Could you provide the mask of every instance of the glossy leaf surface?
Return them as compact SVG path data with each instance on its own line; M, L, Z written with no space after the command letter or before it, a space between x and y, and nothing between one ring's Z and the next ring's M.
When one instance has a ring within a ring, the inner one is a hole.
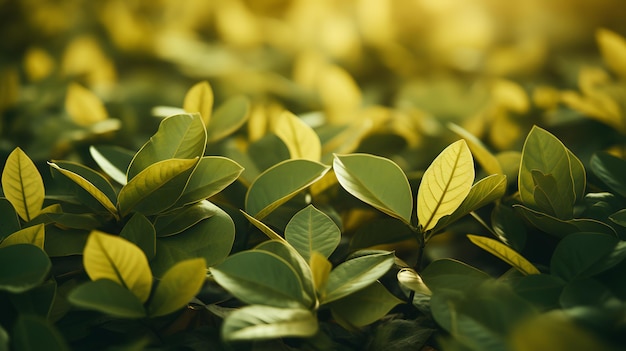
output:
M362 327L371 324L385 316L394 307L403 302L388 291L380 282L377 281L372 284L352 294L331 303L330 307L334 316L339 316L341 320L348 322L351 326Z
M271 339L285 337L310 337L316 334L318 330L318 322L316 316L309 310L297 308L280 308L268 306L256 305L244 307L232 313L225 319L222 331L223 340L256 340Z
M45 228L44 224L40 224L33 226L24 228L10 235L0 242L0 248L12 245L19 244L31 244L36 246L43 250L44 249L45 235Z
M540 274L539 270L531 263L517 252L499 241L486 237L468 234L467 236L471 242L488 252L501 259L520 271L526 275L535 274Z
M127 183L126 174L131 161L134 155L132 152L115 146L107 145L102 145L98 146L90 146L89 150L91 155L94 160L102 170L105 173L118 183L124 185Z
M276 116L277 117L272 121L273 125L272 132L278 136L285 144L289 150L292 159L306 159L318 162L321 160L321 143L319 138L315 131L303 121L291 112L286 111Z
M44 184L41 175L32 161L20 148L17 148L9 154L5 164L1 179L2 189L6 198L12 205L19 216L25 221L29 221L37 216L41 211L43 204L45 193Z
M150 301L148 308L148 314L153 317L169 314L184 307L199 291L205 280L207 271L205 261L201 258L182 261L176 264L165 273L159 282Z
M325 214L317 209L311 204L294 215L285 228L285 238L302 256L307 261L309 260L313 251L316 251L328 258L338 245L341 238L341 234L340 230L334 222Z
M224 157L212 156L207 156L200 158L197 164L188 180L183 193L177 201L176 206L180 206L203 200L212 196L218 193L236 180L243 171L243 168L236 162Z

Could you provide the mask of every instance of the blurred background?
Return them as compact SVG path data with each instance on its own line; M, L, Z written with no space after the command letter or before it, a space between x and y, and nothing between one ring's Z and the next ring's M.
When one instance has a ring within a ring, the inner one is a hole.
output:
M526 0L513 2L494 0L243 0L214 1L200 0L0 0L0 149L3 156L19 145L34 159L62 158L92 142L111 142L136 150L156 129L159 119L153 117L154 106L181 107L186 91L198 81L208 80L214 90L216 106L230 96L244 94L252 101L251 115L268 115L285 108L299 115L320 111L324 124L344 125L365 120L378 131L385 129L399 138L403 148L424 149L433 136L437 138L446 122L458 123L497 151L518 150L532 123L563 123L580 117L571 111L554 112L562 104L577 105L563 96L563 91L578 90L581 69L604 66L596 38L601 27L623 36L626 32L626 2L619 0ZM107 123L85 123L71 118L64 101L70 84L77 83L96 94L106 107ZM436 148L424 155L425 160L441 150Z

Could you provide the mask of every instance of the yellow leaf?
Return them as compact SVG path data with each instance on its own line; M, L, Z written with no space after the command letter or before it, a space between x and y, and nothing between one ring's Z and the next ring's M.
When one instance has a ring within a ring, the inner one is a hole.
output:
M153 317L165 315L173 312L185 306L200 290L205 280L207 272L206 263L203 258L196 258L179 262L166 271L156 288L148 309L149 315Z
M105 120L108 118L107 112L101 100L93 93L80 85L75 83L71 83L68 88L65 103L66 110L74 122L79 125L86 127Z
M8 156L2 176L1 181L4 195L14 208L20 217L25 221L29 221L39 215L44 201L45 191L42 177L31 159L18 147Z
M471 242L488 252L501 259L520 271L521 272L526 275L535 274L540 274L539 270L521 255L506 245L494 239L475 235L468 234L467 236Z
M0 244L0 248L16 244L31 244L37 246L43 250L44 249L45 233L45 228L44 224L39 224L34 226L33 226L22 229L10 235L3 240Z
M470 191L475 175L472 155L465 141L460 139L442 151L424 173L417 195L417 207L418 221L424 232L433 228L441 218L454 212L461 204Z
M325 109L328 114L328 119L331 124L346 124L350 122L354 114L361 105L362 101L362 94L356 83L349 73L338 66L333 65L329 65L322 68L317 79L317 88Z
M306 159L319 162L321 158L321 142L316 132L299 118L290 112L286 111L274 117L272 124L272 131L284 142L288 149L292 159Z
M397 274L397 278L399 283L407 288L420 294L431 296L432 292L426 285L423 281L421 277L414 269L408 268L402 268Z
M605 62L608 67L623 79L626 79L626 40L618 34L607 29L601 28L596 33L596 39Z
M277 240L282 242L290 246L284 238L275 232L265 224L242 210L240 210L246 219L269 238L269 239L273 240Z
M120 237L97 231L92 231L85 246L83 254L83 261L86 272L91 280L106 279L112 280L128 289L143 302L147 301L151 291L152 285L152 276L148 261L144 253L140 248L128 241Z
M449 123L448 126L451 130L464 139L467 143L472 153L476 158L478 162L488 174L503 174L501 166L496 158L477 137L467 131L461 127L453 123Z
M55 62L52 56L48 52L41 48L35 47L29 49L26 53L24 60L24 65L25 71L27 75L31 81L37 81L49 76L55 67Z
M189 89L184 98L183 108L187 113L199 112L206 127L207 125L208 127L211 116L214 102L214 97L212 89L210 85L206 80L195 85Z
M323 292L325 288L329 276L332 269L332 265L330 261L323 255L317 251L313 251L309 260L309 267L310 265L315 290L319 292Z
M494 81L491 89L492 93L492 97L497 104L504 107L508 110L514 111L518 113L526 113L529 107L529 100L527 95L523 88L518 84L512 81L501 79Z

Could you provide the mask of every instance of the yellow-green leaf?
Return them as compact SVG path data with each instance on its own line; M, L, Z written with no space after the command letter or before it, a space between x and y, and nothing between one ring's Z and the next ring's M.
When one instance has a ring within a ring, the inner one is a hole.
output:
M148 308L149 315L153 317L165 315L173 312L185 306L200 290L205 280L207 272L206 261L202 258L197 258L179 262L167 271L165 273L157 286Z
M460 139L442 151L424 173L417 195L417 207L418 221L424 232L432 229L442 217L453 213L461 204L469 193L473 183L475 175L472 155L465 141Z
M108 115L106 110L101 100L93 93L91 91L76 83L71 83L68 88L65 103L66 110L75 123L81 126L89 126L107 119Z
M402 268L397 274L397 278L399 283L404 286L410 290L420 294L431 296L432 292L428 287L423 281L421 277L414 269L408 268Z
M284 112L275 116L272 122L272 132L278 136L286 145L290 153L291 159L306 159L319 162L321 158L321 143L319 138L315 131L294 114L285 110Z
M316 291L324 291L328 280L329 275L332 269L332 265L330 261L323 255L316 251L313 251L309 260L309 267L310 265L314 286Z
M199 112L206 127L208 125L211 117L214 101L214 97L212 89L210 85L207 81L203 81L196 84L189 89L184 98L183 109L188 113Z
M83 254L83 262L86 271L91 280L108 279L113 281L127 288L143 302L147 301L151 291L152 283L152 274L146 256L140 248L128 241L120 237L93 230L88 239Z
M33 226L22 229L10 235L3 240L0 244L0 248L16 244L31 244L37 246L42 249L44 249L45 232L45 228L44 224L39 224L34 226Z
M448 128L461 137L468 143L468 146L482 168L489 174L503 174L502 167L497 159L478 138L457 124L449 123Z
M51 162L48 162L49 165L71 180L86 191L103 206L103 207L117 218L118 216L116 207L106 194L86 179L79 175L71 171L62 168L55 163Z
M23 220L28 221L36 217L40 214L43 204L45 193L42 177L31 159L18 147L7 158L1 180L4 195L14 208L17 213Z
M607 29L601 28L596 33L596 39L598 43L604 60L607 66L617 74L626 80L626 41L623 37L616 33Z
M501 259L520 271L521 272L526 275L535 274L540 274L538 269L521 255L506 245L494 239L481 236L468 234L467 236L471 242L488 252Z
M245 212L246 211L241 210L241 212L248 221L252 224L269 238L268 239L281 241L288 245L289 245L285 239L259 220Z

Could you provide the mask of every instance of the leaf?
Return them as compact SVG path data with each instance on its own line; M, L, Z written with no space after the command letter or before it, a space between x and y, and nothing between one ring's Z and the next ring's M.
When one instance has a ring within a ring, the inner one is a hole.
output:
M42 284L48 275L52 266L50 260L44 251L36 246L28 244L14 244L0 249L0 291L7 291L13 293L22 293Z
M9 351L9 342L10 340L9 335L5 329L1 326L0 327L0 351Z
M85 246L83 256L83 262L85 270L91 280L108 279L120 285L129 290L143 302L147 301L151 291L152 285L152 276L146 256L140 248L122 238L97 231L93 231L90 235Z
M526 300L538 306L543 310L553 309L559 307L559 297L565 285L565 282L557 276L549 274L536 274L525 276L515 282L513 286L515 292Z
M590 162L590 166L593 173L605 184L612 190L623 197L626 197L626 160L621 159L605 152L600 152L592 155Z
M394 218L384 217L371 222L366 225L359 226L350 241L349 251L352 252L360 249L375 248L381 245L399 243L408 240L415 242L415 233L411 231L410 227Z
M465 140L470 150L483 169L489 174L504 174L498 160L477 137L472 134L458 125L451 122L447 124L448 128Z
M26 351L50 350L59 351L69 351L70 349L59 331L53 326L51 322L42 317L31 315L19 315L13 327L12 338L12 345L15 350ZM0 343L0 348L3 346Z
M321 292L320 300L322 304L328 303L349 295L366 287L371 284L383 275L392 267L394 260L394 254L391 252L379 252L347 260L330 272L325 290Z
M201 116L205 126L208 126L211 119L212 109L213 109L214 97L212 89L210 85L207 81L202 81L192 86L187 92L184 98L183 109L187 112L192 113L197 112Z
M371 324L385 316L394 307L404 302L391 294L380 282L376 281L374 283L352 294L331 303L330 306L333 316L339 316L341 320L346 321L351 325L357 327L362 327Z
M146 312L140 299L133 292L122 286L117 282L105 278L85 283L72 290L68 296L68 301L75 306L98 311L113 316L121 318L142 318L146 316Z
M489 275L475 268L461 262L451 259L441 259L431 262L421 273L421 277L428 287L435 293L439 290L449 290L462 292L478 285L487 280L492 279Z
M212 156L206 156L201 158L192 173L181 196L177 201L175 207L179 207L206 199L220 192L236 180L243 171L243 168L236 162L224 157Z
M172 159L192 159L203 156L206 143L206 130L201 118L198 114L180 114L164 118L160 124L157 132L142 147L135 155L128 168L127 177L128 181L130 181L141 172L153 165L161 161Z
M56 281L52 279L48 279L38 286L34 288L19 294L13 294L9 297L12 305L19 314L30 314L50 318L50 320L55 320L56 315L52 315L53 304L57 296L57 285ZM56 308L58 308L59 303L57 299L57 304Z
M6 161L1 180L4 195L11 204L19 216L25 221L29 221L38 216L41 211L43 205L45 193L44 184L41 176L35 165L25 153L18 147L11 152Z
M572 216L572 204L564 202L568 200L563 198L558 193L558 189L555 178L550 175L545 175L537 170L531 171L533 179L536 184L533 195L535 201L538 207L547 213L558 218L567 218Z
M169 192L170 198L164 198L154 199L150 196L156 194L167 196L168 192L157 192L170 181L179 175L192 168L198 161L197 159L168 159L170 160L161 161L149 166L123 186L118 196L118 204L121 215L125 216L133 210L140 211L145 214L153 214L163 210L171 206L179 197L180 193L173 193ZM182 192L183 189L179 187L174 187L180 190Z
M626 79L626 65L623 60L626 56L626 40L618 34L610 30L603 28L601 28L596 31L596 38L603 58L606 64L609 68L623 79Z
M124 185L127 183L126 173L134 155L134 154L129 151L113 145L102 145L98 146L90 146L89 150L92 157L101 169L110 177L119 184Z
M467 236L472 243L506 262L526 275L536 274L540 274L539 270L521 255L512 249L498 241L490 238L481 236L468 234Z
M295 214L288 223L285 229L285 238L302 256L307 261L309 260L313 251L316 251L328 258L337 247L341 239L341 234L340 230L334 222L325 214L317 209L311 204L304 209Z
M84 177L74 172L64 168L53 162L48 162L49 165L83 189L96 200L109 212L117 218L118 217L116 205L112 202L116 200L116 195L111 185L105 179L98 175L99 178L92 174L92 180L98 180L99 187Z
M44 249L45 233L45 228L44 224L40 224L33 226L22 229L10 235L2 241L0 243L0 248L12 245L19 244L31 244L36 246L43 250Z
M247 306L233 312L227 316L222 327L222 336L225 341L246 340L259 340L286 337L310 337L314 335L318 332L318 322L316 316L309 310L298 308L280 308L268 306L256 305L251 306Z
M406 176L399 166L392 161L382 157L366 154L351 154L349 155L335 155L333 163L333 169L341 186L352 195L390 216L400 219L406 224L410 224L413 206L412 192Z
M610 255L618 242L616 238L608 235L593 233L574 233L567 236L561 240L555 249L550 262L551 273L560 277L567 281L570 281L576 278L584 278L589 277L588 271L596 264Z
M7 236L21 229L20 221L17 213L14 208L8 200L0 198L0 223L3 223L0 227L0 241L2 240Z
M154 222L154 226L156 230L156 235L160 237L165 237L178 234L191 227L203 220L210 218L215 214L213 210L214 205L209 202L210 201L204 200L195 204L170 212L159 215Z
M302 159L295 160L287 160L275 165L268 169L255 179L248 189L245 200L245 211L258 219L262 219L278 207L289 200L299 192L309 186L322 177L331 168L320 163Z
M237 253L228 257L224 262L210 269L214 279L235 297L249 304L262 304L276 307L295 308L303 307L307 309L308 305L303 296L303 286L297 273L284 259L270 252L251 250Z
M228 99L219 106L214 112L210 122L207 128L207 142L215 142L224 138L239 129L246 121L249 114L250 102L245 96L236 96Z
M465 141L460 139L442 151L427 169L424 174L418 190L417 201L417 207L418 221L424 232L434 228L439 220L444 216L452 214L463 202L469 193L474 180L474 166L471 153Z
M150 221L146 217L139 213L135 213L126 223L119 234L120 237L125 239L134 244L142 250L146 256L149 261L154 257L156 252L156 232L154 227Z
M514 209L522 214L524 218L530 222L531 224L545 232L556 236L562 238L572 233L581 232L591 232L602 233L613 236L617 236L617 235L614 229L605 223L591 219L578 219L562 220L551 216L547 214L536 211L520 205L513 205Z
M428 296L433 295L431 291L428 287L423 281L421 277L414 269L408 268L402 268L397 274L397 278L399 283L403 286L414 292Z
M321 160L321 143L319 138L315 131L303 121L291 112L285 111L283 113L276 115L272 122L272 132L278 136L285 144L289 150L292 159L306 159L318 162Z
M522 217L515 214L513 208L502 204L497 204L494 209L491 216L491 222L493 230L497 235L499 240L505 243L506 245L519 252L523 250L525 246L527 237L526 228Z
M287 243L285 239L274 231L269 227L262 222L251 216L245 212L240 210L240 211L248 221L268 237L269 239L274 240L281 241Z
M76 83L71 83L68 87L65 102L65 108L70 117L72 118L73 122L80 126L87 127L102 121L108 119L108 114L101 100L93 93L91 91Z
M148 313L151 317L155 317L169 314L185 306L200 290L205 280L207 271L206 264L203 258L197 258L179 262L167 271L165 273L159 282L150 301L148 308Z
M332 269L332 264L327 258L327 257L321 254L316 251L313 251L310 256L309 260L309 264L312 276L313 284L315 288L315 291L324 291L326 287L330 273Z

